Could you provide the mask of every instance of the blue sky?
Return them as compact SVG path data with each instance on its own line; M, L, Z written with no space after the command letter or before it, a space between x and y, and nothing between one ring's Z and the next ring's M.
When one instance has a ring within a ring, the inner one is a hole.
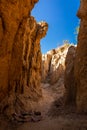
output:
M78 21L79 21L76 15L78 8L79 8L80 0L39 0L39 1L35 6L35 7L32 11L32 15L34 16L37 21L37 22L42 21L46 21L48 23L49 27L46 37L41 40L41 47L42 53L46 53L47 51L57 47L63 44L63 40L69 40L70 43L76 43L75 36L74 31L75 33L75 29L78 25Z

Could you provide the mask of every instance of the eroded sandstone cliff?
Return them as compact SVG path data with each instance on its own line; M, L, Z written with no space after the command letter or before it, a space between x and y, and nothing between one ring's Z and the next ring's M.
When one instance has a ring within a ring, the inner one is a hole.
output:
M87 114L87 0L81 0L80 7L80 8L77 14L80 19L81 19L80 24L80 26L78 38L78 42L76 50L76 53L74 50L75 54L74 52L75 55L71 55L71 60L68 60L69 55L67 53L67 57L66 59L67 63L66 63L65 80L66 96L66 103L71 103L73 102L76 106L77 111L80 112L86 112ZM75 50L74 47L73 49Z
M40 43L40 39L45 36L47 31L48 27L47 23L43 22L37 23L34 18L30 15L30 13L35 4L38 0L12 0L1 0L0 3L0 108L2 112L4 111L8 114L12 114L16 112L27 111L29 111L32 107L30 100L31 101L37 101L38 99L41 95L40 80L41 82L41 54Z
M78 111L83 112L87 112L87 0L81 0L80 8L77 15L78 15L78 16L81 20L79 33L78 38L78 44L76 52L75 68L74 72L75 76L77 90L77 94L76 99L77 107Z
M52 50L48 52L42 56L42 81L49 82L50 84L54 84L60 81L63 85L64 81L64 77L65 67L65 59L67 54L68 48L71 46L68 44L66 44L58 48Z

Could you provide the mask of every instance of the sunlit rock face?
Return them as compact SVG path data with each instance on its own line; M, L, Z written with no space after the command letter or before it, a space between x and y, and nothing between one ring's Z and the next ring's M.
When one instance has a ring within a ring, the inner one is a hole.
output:
M29 105L29 101L37 101L42 94L41 93L40 83L41 81L41 65L42 58L40 46L40 39L44 37L46 34L48 27L47 23L43 22L37 23L34 18L30 15L30 13L35 3L39 0L0 0L0 108L2 112L3 110L7 112L7 114L11 114L15 112L19 112L23 110L29 110L30 107L31 109L31 102ZM28 101L24 100L26 99L30 99Z
M48 52L46 53L48 54L43 55L42 58L42 80L43 82L46 81L50 83L51 84L56 84L54 83L58 82L58 80L61 80L62 83L64 83L64 78L65 64L65 60L69 46L71 45L67 44L69 45L66 44L64 45L63 46L52 50Z
M42 57L42 82L46 81L46 79L48 76L49 70L50 72L50 67L52 58L52 54L53 55L55 50L50 50L52 51L47 52L47 54L43 54Z
M87 0L81 0L81 3L80 8L77 15L78 15L78 16L81 20L79 33L78 38L78 44L76 52L75 68L74 73L75 73L75 77L77 89L77 95L76 99L77 107L78 111L83 112L87 112Z

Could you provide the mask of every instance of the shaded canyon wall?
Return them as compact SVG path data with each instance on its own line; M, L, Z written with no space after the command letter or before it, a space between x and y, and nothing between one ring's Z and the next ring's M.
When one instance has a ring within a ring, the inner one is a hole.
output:
M87 0L81 0L80 7L79 12L78 10L77 16L81 19L80 24L80 26L78 38L78 42L76 50L74 57L73 56L72 54L71 56L71 60L68 60L69 54L68 56L69 52L68 52L66 60L67 61L65 62L69 64L66 64L65 77L65 82L66 94L65 92L66 98L66 105L67 103L71 104L69 103L74 103L76 106L77 111L80 112L87 112ZM71 67L70 65L71 63Z
M68 49L68 50L65 61L65 66L64 79L65 93L64 95L65 99L65 105L69 105L67 104L71 105L73 105L71 104L75 105L76 99L76 90L75 81L74 70L74 66L76 54L76 47L74 46L70 46Z
M78 111L83 112L87 112L87 0L81 0L80 8L77 15L78 15L78 16L81 20L79 33L78 38L78 44L76 52L75 68L74 72L75 76L76 85L77 89L76 102Z

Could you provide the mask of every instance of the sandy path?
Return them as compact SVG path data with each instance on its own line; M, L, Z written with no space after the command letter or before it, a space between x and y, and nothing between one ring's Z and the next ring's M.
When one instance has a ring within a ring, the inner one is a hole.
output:
M65 88L61 87L57 88L56 86L49 86L49 84L44 84L46 85L42 85L43 89L43 95L44 95L42 99L39 104L39 109L36 109L42 112L43 119L41 121L37 122L34 123L34 122L23 123L15 124L4 121L3 122L3 118L1 119L2 121L0 121L0 130L87 130L87 116L85 115L81 115L69 114L65 115L61 114L57 116L54 116L48 116L48 112L52 106L52 105L55 100L63 95L63 89ZM52 114L52 115L56 113L56 115L57 115L57 108L55 109L51 109L53 110L51 114Z

